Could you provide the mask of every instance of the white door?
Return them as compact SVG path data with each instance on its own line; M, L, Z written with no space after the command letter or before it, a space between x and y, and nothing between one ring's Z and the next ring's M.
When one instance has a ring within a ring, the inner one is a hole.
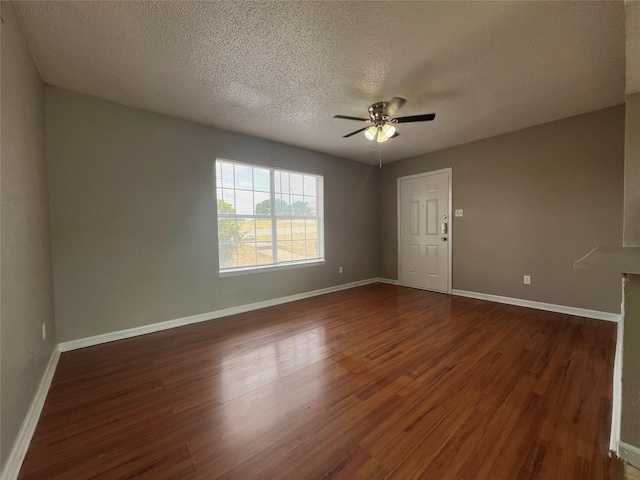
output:
M404 285L451 293L450 271L450 234L451 230L450 213L450 188L451 168L440 171L398 178L399 260L399 282Z

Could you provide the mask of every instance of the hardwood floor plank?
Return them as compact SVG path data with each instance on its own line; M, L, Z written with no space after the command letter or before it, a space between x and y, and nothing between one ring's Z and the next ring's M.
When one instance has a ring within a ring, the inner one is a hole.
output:
M152 479L276 478L289 479L492 479L608 479L614 468L607 454L611 414L611 391L616 332L616 324L383 284L374 284L239 315L63 353L19 479L147 478Z

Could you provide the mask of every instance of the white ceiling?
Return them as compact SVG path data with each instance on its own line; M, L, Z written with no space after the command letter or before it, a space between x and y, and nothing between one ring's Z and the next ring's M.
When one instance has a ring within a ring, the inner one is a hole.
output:
M36 62L45 83L121 103L218 127L369 163L377 163L376 145L361 134L345 139L341 136L363 126L356 122L331 118L336 114L366 117L368 104L398 96L408 99L399 116L436 112L436 121L398 125L400 136L382 145L383 161L388 162L623 103L625 87L624 2L513 1L509 2L407 2L307 1L273 2L219 1L211 2L19 2L16 6Z

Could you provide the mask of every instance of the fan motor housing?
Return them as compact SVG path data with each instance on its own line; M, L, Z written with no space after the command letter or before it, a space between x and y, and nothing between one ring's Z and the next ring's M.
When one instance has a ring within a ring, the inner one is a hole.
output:
M371 105L368 109L371 120L375 125L379 126L384 124L389 118L387 112L388 102L379 102Z

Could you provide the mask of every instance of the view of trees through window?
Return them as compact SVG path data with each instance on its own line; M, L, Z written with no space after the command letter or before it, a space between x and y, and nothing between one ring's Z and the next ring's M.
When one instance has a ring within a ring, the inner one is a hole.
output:
M322 259L323 255L322 194L322 176L274 169L225 160L216 160L216 181L219 259L220 271L242 268L246 268Z

